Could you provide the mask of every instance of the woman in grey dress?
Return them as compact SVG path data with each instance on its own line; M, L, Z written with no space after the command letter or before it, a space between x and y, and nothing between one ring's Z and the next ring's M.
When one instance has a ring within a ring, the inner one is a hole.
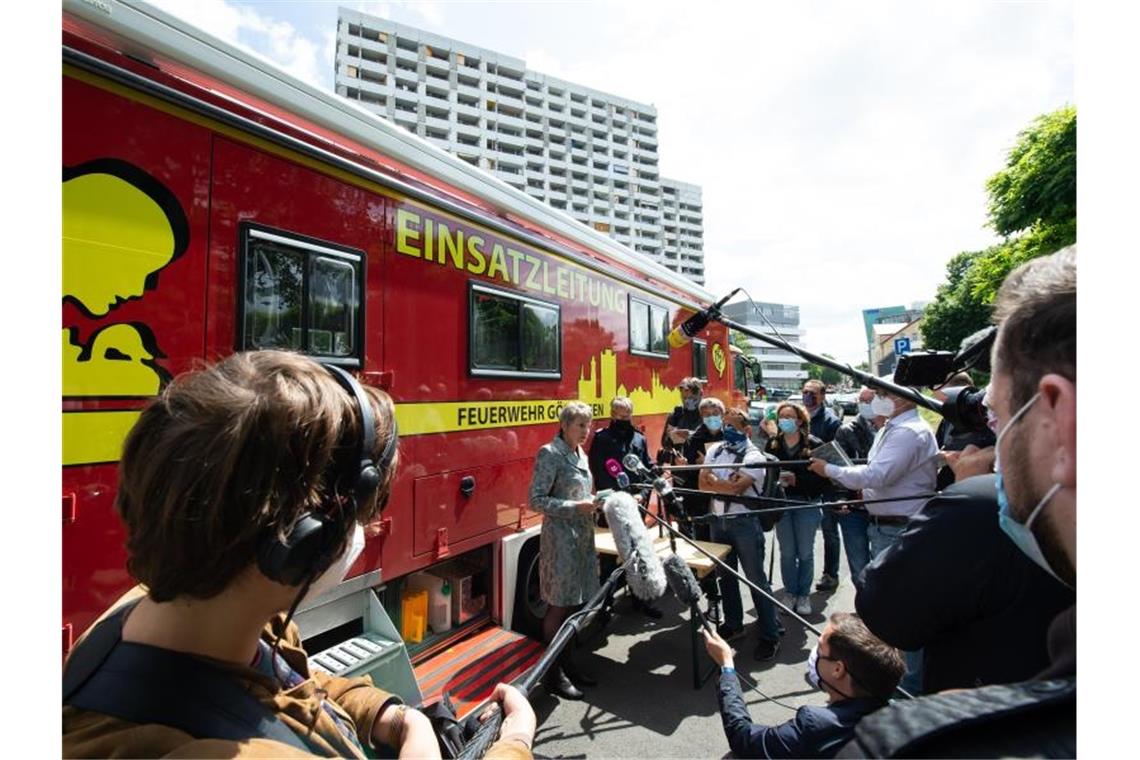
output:
M592 494L593 484L587 457L581 446L589 435L592 418L592 408L583 402L571 402L564 407L560 415L560 430L550 443L543 446L536 455L529 496L530 508L544 515L540 541L540 594L549 607L543 621L543 640L549 644L565 619L588 600L599 588L599 567L594 542L594 512L597 506ZM580 699L582 695L570 678L583 685L594 685L593 680L574 667L569 656L563 656L558 667L551 667L546 682L549 691L570 699Z

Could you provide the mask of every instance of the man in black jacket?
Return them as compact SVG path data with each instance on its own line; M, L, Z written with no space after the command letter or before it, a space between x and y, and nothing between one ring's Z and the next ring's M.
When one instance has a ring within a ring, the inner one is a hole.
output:
M734 666L733 649L716 633L704 632L706 648L710 656L721 668L718 690L718 702L724 730L733 755L739 758L785 758L832 757L854 734L856 724L866 716L883 707L897 686L905 670L905 663L900 652L876 638L856 616L849 613L837 613L832 615L807 663L806 679L828 697L825 706L800 706L794 718L776 726L759 725L751 721Z
M590 446L588 460L595 487L598 491L617 488L616 478L611 475L606 466L607 461L614 460L620 464L628 453L635 453L647 469L653 466L648 453L646 437L632 425L633 405L629 397L619 396L612 399L610 406L611 412L611 420L608 426L597 431Z
M1000 528L1019 551L1060 583L1076 588L1076 250L1073 246L1023 264L1007 277L995 299L994 317L1000 328L993 349L993 373L986 402L997 421L995 485ZM895 704L864 720L840 757L909 757L998 756L1075 757L1076 749L1076 604L1055 617L1046 636L1050 665L1030 681L949 692ZM930 575L913 577L915 585L930 582ZM933 574L946 574L955 568L937 567Z
M1025 556L999 529L994 475L981 475L951 486L942 496L930 500L913 516L898 541L868 564L855 599L856 610L876 636L904 650L923 650L923 693L932 693L952 688L966 688L1025 680L1043 670L1050 663L1044 634L1053 618L1075 602L1075 594ZM914 593L916 578L921 578L922 593ZM900 614L899 599L906 599L906 614Z
M802 391L803 404L809 415L811 435L826 443L834 439L841 425L841 419L826 405L826 388L820 380L810 379L803 384ZM835 514L829 510L824 510L820 525L824 546L824 558L822 575L815 588L820 591L830 591L836 589L839 583L839 567L841 546L838 523Z
M610 474L606 464L611 460L621 463L628 453L636 454L646 468L651 467L646 438L632 424L633 404L629 397L619 396L612 399L610 406L611 420L608 426L596 432L589 448L588 462L597 492L607 489L613 490L618 488L615 476ZM631 594L633 607L652 619L660 619L663 613L651 602L646 602ZM603 558L603 577L612 571L611 558ZM606 527L604 515L599 511L598 518L602 527Z

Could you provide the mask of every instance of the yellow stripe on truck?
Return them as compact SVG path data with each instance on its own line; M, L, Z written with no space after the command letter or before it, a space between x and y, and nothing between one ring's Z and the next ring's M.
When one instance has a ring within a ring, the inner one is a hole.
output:
M63 444L63 466L112 462L120 460L123 442L140 415L140 411L89 411L64 413L62 434Z
M396 417L400 433L406 436L556 423L563 406L574 399L559 400L405 403L396 405ZM69 466L119 461L124 440L139 416L140 411L95 411L63 413L63 466ZM595 419L608 418L608 411L596 402L593 406Z
M563 407L573 399L561 400L493 401L470 401L397 404L396 417L401 436L449 432L461 432L497 428L556 423ZM604 410L601 404L593 404L595 418L609 417L608 410Z

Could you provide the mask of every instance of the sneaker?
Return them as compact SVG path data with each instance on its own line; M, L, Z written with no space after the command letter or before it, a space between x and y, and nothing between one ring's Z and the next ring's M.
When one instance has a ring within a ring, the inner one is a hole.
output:
M802 596L797 598L793 608L796 613L800 615L807 615L812 613L811 603L809 597L805 596Z
M760 639L754 652L753 656L756 661L769 661L775 658L779 648L779 640L770 640Z
M727 642L740 638L744 634L744 630L742 626L731 626L727 624L724 624L717 627L717 632L720 637Z
M793 608L797 598L785 590L783 590L774 594L775 597L780 603L789 608ZM781 614L788 614L786 610L782 607L777 606L777 611Z
M828 591L835 590L838 585L838 579L835 577L825 573L816 585L816 591Z

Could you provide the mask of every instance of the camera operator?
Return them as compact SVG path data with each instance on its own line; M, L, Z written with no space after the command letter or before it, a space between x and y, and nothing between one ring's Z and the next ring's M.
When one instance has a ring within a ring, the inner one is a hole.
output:
M959 430L945 417L940 423L935 434L939 447L947 464L940 468L938 472L936 486L939 492L957 480L951 463L958 457L946 457L947 452L960 452L970 447L972 451L992 446L995 439L994 433L988 429L979 431L973 430ZM939 388L934 390L932 395L940 402L945 402L947 397L942 389L971 386L973 382L967 373L960 371Z
M905 667L900 653L875 637L855 614L835 613L831 617L806 664L805 676L812 686L826 694L828 702L823 706L808 705L799 708L794 718L776 726L759 725L751 721L735 669L732 648L719 636L703 631L707 653L721 668L717 697L723 726L733 756L743 758L831 758L854 734L856 724L867 715L883 707L897 686Z
M1018 550L1052 576L1076 588L1076 247L1070 247L1023 264L1007 277L996 297L994 317L1000 328L993 349L993 374L987 401L997 420L997 474L993 482L998 503L997 524ZM1050 664L1031 681L950 692L893 705L862 721L854 740L841 751L841 756L1038 756L1075 757L1076 749L1076 604L1055 617L1046 635Z

